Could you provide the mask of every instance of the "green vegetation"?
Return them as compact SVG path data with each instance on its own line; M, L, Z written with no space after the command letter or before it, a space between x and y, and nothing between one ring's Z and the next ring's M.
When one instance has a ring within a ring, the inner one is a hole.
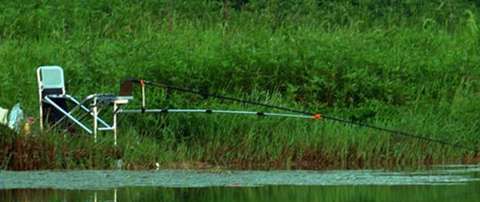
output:
M259 101L329 114L420 134L473 147L480 146L480 54L479 6L473 1L444 0L424 1L339 0L334 2L319 0L287 1L205 1L87 1L40 1L4 2L0 6L0 106L11 106L19 100L29 115L37 116L38 97L34 69L43 64L58 64L65 68L69 93L76 95L85 95L95 92L118 92L119 81L127 77L136 77L217 92ZM111 135L106 134L101 143L95 144L87 137L73 137L54 134L34 134L35 141L26 138L25 142L44 142L52 150L57 161L54 165L37 168L110 168L116 158L121 158L128 164L151 168L156 161L167 167L183 162L200 162L216 166L280 168L378 167L402 165L419 165L436 163L475 162L476 154L427 142L390 136L377 131L327 122L313 122L301 120L231 116L180 115L142 117L125 117L121 124L120 148L110 148ZM239 109L261 109L227 102L174 93L167 99L164 92L148 90L151 107L203 107ZM77 147L100 156L68 161L61 156L74 154ZM0 162L10 168L13 153L5 148ZM23 137L9 138L3 134L2 141L7 145ZM45 149L37 155L48 156Z

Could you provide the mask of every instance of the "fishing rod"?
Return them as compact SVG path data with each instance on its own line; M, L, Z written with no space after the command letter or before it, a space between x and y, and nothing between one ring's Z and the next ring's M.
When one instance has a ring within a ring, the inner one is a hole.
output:
M146 93L145 84L152 84L152 82L142 80L130 79L122 82L120 96L127 96L133 98L132 91L133 87L132 83L139 83L141 87L141 109L129 109L117 108L114 112L114 114L121 113L205 113L212 114L210 113L227 114L246 115L269 116L286 117L293 118L310 119L314 119L318 120L322 118L320 114L310 115L299 113L281 113L269 112L255 111L233 110L207 109L172 109L168 108L156 109L147 109L146 102Z
M425 135L421 135L374 125L363 122L341 118L333 116L307 111L294 109L250 100L236 98L214 93L211 93L206 90L198 90L191 88L176 86L152 81L133 79L129 79L129 81L140 84L142 88L142 110L123 110L122 113L133 113L142 112L147 113L151 112L158 113L156 112L166 113L170 112L189 113L195 113L199 112L208 113L222 113L267 116L278 116L310 119L319 120L323 119L350 125L355 125L361 127L372 129L384 132L388 134L406 137L439 144L441 145L448 146L478 153L478 148L470 147L457 143L452 143L445 140L431 138ZM145 86L148 85L158 88L162 88L167 90L171 90L199 95L205 98L209 97L236 102L244 104L247 104L294 113L295 114L277 113L256 112L244 111L222 110L200 109L169 109L151 110L145 109Z

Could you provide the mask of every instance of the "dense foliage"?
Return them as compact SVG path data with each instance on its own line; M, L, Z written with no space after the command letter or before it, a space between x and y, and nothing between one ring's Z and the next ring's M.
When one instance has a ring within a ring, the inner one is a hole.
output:
M38 95L36 89L35 68L44 64L58 64L65 68L69 91L75 95L84 95L95 92L116 92L119 81L127 77L137 77L228 94L275 104L312 110L423 134L457 143L478 146L480 127L480 51L479 8L477 1L451 0L416 1L410 0L305 0L293 1L267 0L182 1L178 0L116 1L89 0L81 1L31 1L8 1L0 3L0 106L11 106L18 101L22 103L28 114L36 116ZM351 155L364 159L382 158L421 159L434 155L441 159L453 149L425 143L382 136L378 132L329 123L315 124L294 120L233 117L177 116L165 117L151 116L139 118L130 117L122 123L122 128L131 123L128 134L140 138L150 138L162 144L155 151L171 158L164 161L197 160L223 164L238 160L253 161L298 160L303 158L349 159ZM149 103L154 106L205 106L227 108L248 108L240 105L176 94L166 100L163 92L150 92ZM456 150L450 157L457 160L464 152Z

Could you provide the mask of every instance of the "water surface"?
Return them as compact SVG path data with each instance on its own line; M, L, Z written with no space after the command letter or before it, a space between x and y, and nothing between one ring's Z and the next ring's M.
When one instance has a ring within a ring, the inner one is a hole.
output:
M372 170L344 171L207 171L181 170L139 171L72 171L0 172L0 201L256 201L260 202L267 201L277 202L284 201L337 201L341 202L368 201L461 201L466 202L480 201L480 167L474 166L451 166L437 168L430 170L407 172L395 172Z

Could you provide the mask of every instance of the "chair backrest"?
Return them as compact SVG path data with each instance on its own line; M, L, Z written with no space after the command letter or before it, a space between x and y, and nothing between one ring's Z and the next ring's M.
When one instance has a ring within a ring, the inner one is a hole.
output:
M61 95L65 94L65 84L63 70L60 66L40 66L37 70L37 77L39 90L40 94L44 94L42 95L49 94L61 94Z

